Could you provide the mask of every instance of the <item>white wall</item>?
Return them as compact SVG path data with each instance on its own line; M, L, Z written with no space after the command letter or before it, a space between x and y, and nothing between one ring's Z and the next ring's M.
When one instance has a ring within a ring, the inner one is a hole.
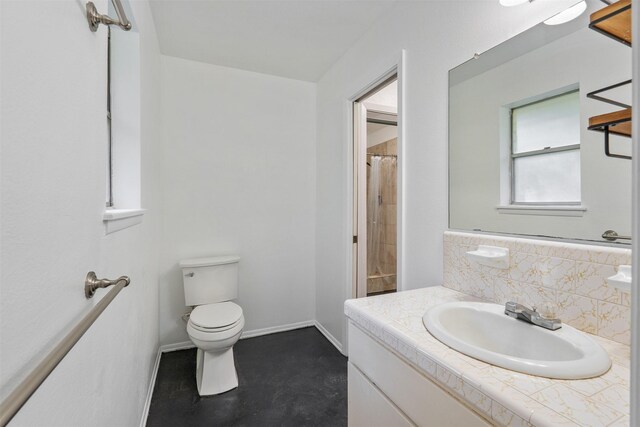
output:
M580 30L451 87L451 170L450 215L452 228L596 240L608 229L616 230L620 235L631 235L631 161L609 158L604 155L604 137L602 133L587 130L589 117L619 109L608 104L588 99L586 93L631 78L631 49L587 28L586 25ZM580 160L582 204L587 210L582 217L567 217L543 215L518 215L499 213L496 208L500 204L501 174L502 185L509 189L510 185L508 176L510 145L508 106L518 102L576 85L580 88ZM628 138L612 137L612 152L629 154L631 142ZM632 93L628 85L625 92ZM623 102L632 102L622 97Z
M177 265L180 259L225 254L238 254L241 258L239 269L239 303L243 309L246 321L245 331L274 327L314 319L315 241L314 237L315 203L315 84L169 57L163 57L164 209L164 241L160 269L160 330L162 344L189 341L181 315L186 312L181 271Z
M442 284L442 233L447 227L447 108L448 70L472 57L474 53L484 51L572 4L572 0L555 2L535 2L512 8L501 7L498 2L448 1L398 2L394 9L384 17L384 26L375 26L322 77L318 84L316 236L316 316L323 326L341 342L345 343L344 300L351 295L351 192L352 180L349 170L351 155L349 124L349 99L380 77L398 61L402 49L406 50L404 102L404 124L405 140L400 143L400 164L403 183L401 220L402 224L400 253L403 258L400 262L403 289Z
M11 425L40 426L131 426L139 423L158 343L157 263L159 219L158 163L159 155L157 123L159 118L159 51L147 2L134 2L133 8L141 33L141 96L142 202L150 211L140 225L106 236L102 217L105 205L106 125L106 27L93 34L87 27L83 2L1 1L1 60L2 104L1 157L1 284L0 315L2 339L0 347L2 398L46 351L107 292L103 291L87 302L83 294L84 276L93 269L103 278L129 274L133 283L123 290L14 419ZM99 11L107 10L107 0L96 1Z

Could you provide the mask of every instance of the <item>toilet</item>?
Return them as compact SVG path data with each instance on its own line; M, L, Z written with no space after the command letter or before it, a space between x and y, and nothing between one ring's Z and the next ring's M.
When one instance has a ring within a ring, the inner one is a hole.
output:
M220 394L238 387L238 380L234 362L233 345L238 341L244 326L243 308L231 301L238 297L238 264L240 259L237 255L183 260L179 264L182 270L186 306L194 306L187 323L187 333L197 348L196 382L198 391L201 396Z

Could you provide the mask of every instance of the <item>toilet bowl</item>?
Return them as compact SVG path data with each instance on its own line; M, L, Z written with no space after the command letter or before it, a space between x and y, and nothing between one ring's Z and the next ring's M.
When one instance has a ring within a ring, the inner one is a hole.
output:
M244 324L244 319L242 308L233 302L227 301L223 302L197 306L191 313L187 326L187 332L191 340L197 348L196 381L199 394L202 396L220 394L235 388L239 385L234 362L233 347L240 337Z

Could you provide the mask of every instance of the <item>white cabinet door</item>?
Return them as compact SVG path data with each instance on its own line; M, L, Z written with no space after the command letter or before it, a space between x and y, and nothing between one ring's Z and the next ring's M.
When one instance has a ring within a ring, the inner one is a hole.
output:
M407 417L418 426L431 427L486 427L490 425L487 421L434 382L415 369L355 325L349 321L349 361ZM350 387L348 399L352 399Z
M354 365L348 362L348 423L349 427L410 427L415 426L385 395L372 384L368 380Z

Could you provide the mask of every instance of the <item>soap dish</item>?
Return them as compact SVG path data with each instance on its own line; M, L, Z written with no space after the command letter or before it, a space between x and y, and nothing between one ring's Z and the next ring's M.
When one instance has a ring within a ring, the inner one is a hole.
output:
M607 283L612 286L619 289L624 292L631 292L632 272L630 265L619 265L617 274L606 279Z
M482 265L500 269L509 269L509 249L507 248L498 247L483 245L479 245L477 250L466 252L467 258Z

